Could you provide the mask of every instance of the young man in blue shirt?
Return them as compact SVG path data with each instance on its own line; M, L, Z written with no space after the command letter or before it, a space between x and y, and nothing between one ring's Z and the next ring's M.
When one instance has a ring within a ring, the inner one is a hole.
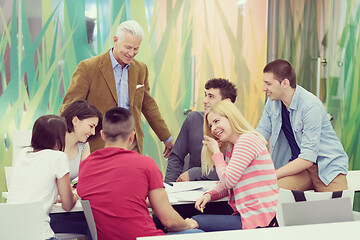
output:
M315 96L300 86L296 84L296 75L294 70L290 63L282 59L278 59L267 64L263 71L263 91L267 93L268 99L263 114L256 130L261 133L268 141L270 137L270 153L275 165L279 188L304 191L312 189L316 191L338 191L347 189L347 183L346 176L348 168L348 157L334 131L322 102Z

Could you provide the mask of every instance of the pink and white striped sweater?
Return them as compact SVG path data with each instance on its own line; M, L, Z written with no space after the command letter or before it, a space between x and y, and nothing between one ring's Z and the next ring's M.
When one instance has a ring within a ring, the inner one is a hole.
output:
M209 192L213 201L229 195L229 204L235 211L240 213L242 221L242 229L251 229L259 226L263 227L267 226L274 217L276 213L276 208L278 201L278 196L279 190L277 184L277 179L273 163L269 153L264 143L261 138L254 134L249 132L241 135L234 145L232 152L227 151L226 156L231 158L228 163L224 161L224 157L222 153L217 153L212 156L220 181L214 189Z

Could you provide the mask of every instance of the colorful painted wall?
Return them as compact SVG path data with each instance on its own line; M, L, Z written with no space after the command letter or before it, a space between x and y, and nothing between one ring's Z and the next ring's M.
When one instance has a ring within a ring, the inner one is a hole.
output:
M146 63L150 73L151 94L156 99L161 112L175 139L185 118L184 112L188 109L202 110L203 86L208 79L215 77L228 78L236 84L239 90L239 96L236 104L255 127L262 112L264 100L261 77L262 69L266 62L267 30L267 0L242 1L234 0L116 0L9 0L0 2L0 28L2 33L0 43L0 86L0 191L6 191L3 167L12 165L12 143L11 132L16 129L31 129L33 122L41 115L58 112L76 66L82 60L106 51L112 46L112 38L116 28L122 20L133 19L138 21L145 31L145 38L141 45L140 52L136 58ZM167 162L162 156L163 147L144 119L143 128L145 134L144 145L144 153L154 158L161 170L165 172Z

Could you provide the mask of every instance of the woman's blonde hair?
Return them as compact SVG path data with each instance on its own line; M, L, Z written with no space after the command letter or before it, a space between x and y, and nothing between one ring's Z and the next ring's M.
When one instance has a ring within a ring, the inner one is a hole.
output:
M241 135L248 132L251 132L263 139L264 143L266 144L265 138L254 129L238 109L233 103L229 101L223 100L216 104L212 107L205 113L204 120L204 135L217 139L212 133L208 123L208 114L211 112L216 113L227 118L229 121L232 129L237 133ZM202 167L202 174L208 174L214 167L214 163L212 159L212 152L204 145L202 149L201 157ZM231 143L227 142L221 144L220 151L225 153L226 149L230 147Z

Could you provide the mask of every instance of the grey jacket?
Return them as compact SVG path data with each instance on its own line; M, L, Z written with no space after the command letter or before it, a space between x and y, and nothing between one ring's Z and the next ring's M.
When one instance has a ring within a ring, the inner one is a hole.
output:
M165 182L175 182L182 172L188 170L189 174L190 181L201 180L218 180L218 177L216 173L215 169L208 175L202 176L201 169L201 154L203 135L203 130L204 112L193 111L189 113L182 126L176 141L169 157L165 179ZM188 169L183 169L185 162L185 157L189 154L190 157Z

